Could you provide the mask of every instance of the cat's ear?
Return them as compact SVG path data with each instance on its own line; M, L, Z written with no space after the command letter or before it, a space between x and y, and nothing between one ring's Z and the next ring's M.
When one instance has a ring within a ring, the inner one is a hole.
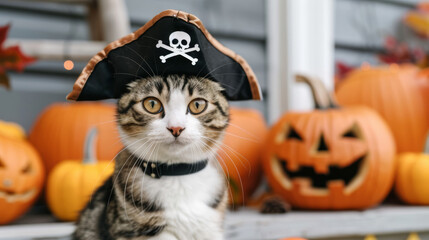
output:
M109 44L105 49L92 58L77 80L71 93L66 98L70 100L96 100L112 98L118 98L124 93L128 91L128 84L138 79L154 76L164 76L174 74L184 74L189 76L204 77L219 83L224 89L224 93L229 100L244 100L251 99L260 100L262 96L256 76L246 61L240 56L218 42L206 29L198 18L190 14L174 10L167 10L157 15L150 21L135 32Z

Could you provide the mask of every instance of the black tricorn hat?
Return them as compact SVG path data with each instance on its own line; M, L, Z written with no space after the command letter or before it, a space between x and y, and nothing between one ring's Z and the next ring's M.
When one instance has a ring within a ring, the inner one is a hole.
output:
M260 88L256 77L249 65L243 58L221 44L209 33L198 18L193 15L178 10L166 10L157 15L137 31L109 44L90 60L74 84L72 92L68 94L67 99L80 101L89 100L99 100L113 98L118 98L127 91L127 84L138 79L156 75L165 76L171 74L181 74L205 77L221 84L225 90L225 94L228 100L246 100L250 99L261 100Z

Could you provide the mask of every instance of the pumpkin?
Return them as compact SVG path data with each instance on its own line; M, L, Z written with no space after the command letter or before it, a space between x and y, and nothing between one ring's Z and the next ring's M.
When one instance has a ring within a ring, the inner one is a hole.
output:
M298 80L303 81L310 85L315 100L316 110L309 112L289 112L282 116L269 132L263 162L264 169L269 183L275 193L282 197L294 207L312 209L361 209L373 206L383 200L390 190L393 184L395 168L395 145L390 130L382 118L374 111L366 107L339 107L332 101L322 83L299 75Z
M102 103L87 103L65 103L55 104L49 107L39 116L30 133L29 140L40 153L45 165L48 174L57 163L69 159L77 160L82 159L83 153L82 147L84 143L86 135L90 128L97 127L98 131L98 140L95 147L98 156L102 159L112 160L115 156L122 148L119 138L115 122L115 105Z
M16 139L0 135L0 220L0 224L6 224L16 219L24 213L33 203L37 198L41 190L44 180L44 169L40 157L34 148L27 142L20 139Z
M3 121L0 120L0 135L17 139L21 139L22 140L26 138L25 132L23 128L19 125L15 123L11 122L7 122Z
M78 215L90 198L95 189L102 185L107 178L113 173L114 167L113 162L107 161L102 161L98 162L95 156L95 149L94 145L95 141L95 137L97 133L96 128L93 128L89 133L85 145L85 155L83 160L67 160L60 163L53 169L48 178L46 193L46 197L48 205L52 212L58 219L66 221L73 221L77 219Z
M392 130L396 143L398 152L413 151L411 152L420 151L423 147L426 133L429 127L427 113L423 99L422 93L419 89L419 84L421 76L417 67L410 65L390 65L392 66L372 67L366 67L352 71L347 76L339 86L336 92L336 97L341 105L347 106L359 104L368 106L376 110L386 121Z
M417 79L417 83L418 87L422 94L424 102L425 108L427 111L426 115L427 115L429 119L429 68L425 68L420 71L419 74L420 77Z
M418 80L417 82L420 89L423 93L421 94L423 95L425 104L429 104L429 68L424 68L426 69L422 69L419 73L419 77L420 76L417 80Z
M429 188L427 187L429 183L429 138L428 136L426 147L423 153L413 153L411 152L399 154L397 158L397 162L398 166L396 178L395 183L395 191L397 194L405 203L419 205L429 205Z
M230 110L230 123L226 130L225 138L221 147L218 153L218 160L223 168L226 176L228 177L230 190L230 205L239 206L245 204L248 199L259 184L262 175L261 164L261 155L263 150L265 137L268 132L266 124L263 117L258 111L249 109L241 109L232 107Z

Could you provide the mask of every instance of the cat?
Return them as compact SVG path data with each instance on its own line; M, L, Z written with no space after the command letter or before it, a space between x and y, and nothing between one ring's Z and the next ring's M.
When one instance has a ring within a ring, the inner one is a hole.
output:
M128 91L117 102L117 123L124 148L116 157L114 174L95 192L79 217L73 239L82 240L137 239L146 240L223 240L223 220L228 201L227 184L220 165L215 156L229 122L229 105L223 93L224 89L216 82L206 78L181 75L170 75L165 77L155 76L137 80L128 84ZM158 172L150 169L181 165L195 173L175 176L158 176Z

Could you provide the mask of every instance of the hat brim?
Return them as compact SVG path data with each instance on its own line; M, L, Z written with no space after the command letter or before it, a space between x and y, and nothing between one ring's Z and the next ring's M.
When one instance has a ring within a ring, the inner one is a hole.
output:
M261 100L261 92L256 76L246 61L240 56L217 41L206 29L198 18L191 14L175 10L166 10L157 15L137 31L109 44L101 51L94 56L85 67L73 86L72 92L68 94L67 99L76 101L91 100L99 100L113 98L119 98L126 90L127 84L138 79L155 75L184 74L205 77L217 82L224 88L226 97L230 100L246 100L250 99ZM186 32L194 42L192 46L188 41L187 54L179 53L171 54L171 47L167 50L168 39L165 34L180 30ZM168 56L168 54L175 56L161 63L160 56ZM156 45L160 42L164 42L165 49ZM195 63L190 61L194 56L197 60L197 55L199 60ZM191 51L193 46L197 47L199 51Z

